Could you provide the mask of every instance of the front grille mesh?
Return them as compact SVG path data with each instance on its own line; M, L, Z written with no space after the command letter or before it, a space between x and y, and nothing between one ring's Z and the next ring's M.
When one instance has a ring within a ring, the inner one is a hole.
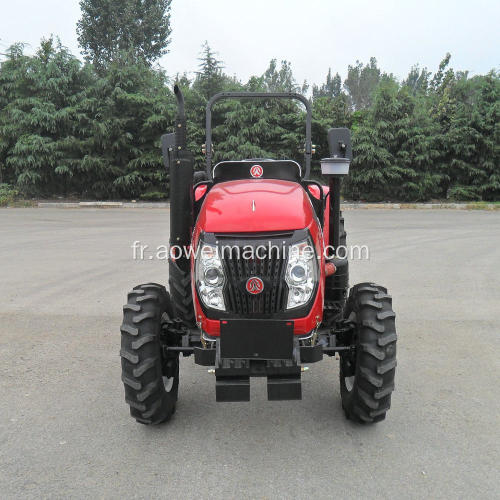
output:
M285 311L288 288L284 279L284 274L286 266L286 244L285 248L285 255L283 259L283 240L279 239L279 252L275 248L269 252L268 241L260 249L258 259L256 255L249 259L243 258L245 250L251 246L255 248L258 244L247 242L243 245L228 241L224 241L222 250L223 262L225 269L227 281L224 290L224 294L227 312L236 314L240 316L258 317ZM257 276L264 281L264 289L262 293L254 295L247 292L245 286L248 279ZM239 255L235 249L239 248Z

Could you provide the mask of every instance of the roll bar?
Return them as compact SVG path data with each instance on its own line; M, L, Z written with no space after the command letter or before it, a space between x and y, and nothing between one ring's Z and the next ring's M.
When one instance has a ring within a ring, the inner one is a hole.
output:
M221 99L232 98L250 99L254 98L261 99L275 98L280 99L294 99L303 103L306 109L306 136L304 156L305 160L305 174L304 179L308 179L310 174L312 150L311 134L312 114L310 101L302 95L290 92L282 93L248 92L224 92L214 95L208 102L206 108L206 141L205 145L206 151L206 165L208 178L212 179L212 171L211 173L213 152L212 145L212 108L215 103Z

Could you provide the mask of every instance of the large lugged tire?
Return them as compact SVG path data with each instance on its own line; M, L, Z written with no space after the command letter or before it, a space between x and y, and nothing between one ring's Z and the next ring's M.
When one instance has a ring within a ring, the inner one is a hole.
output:
M191 285L191 273L183 271L171 258L169 261L169 285L175 317L181 319L185 326L190 327L195 327L196 324Z
M137 286L129 293L127 303L123 308L124 315L121 327L121 349L122 379L125 389L125 400L129 404L131 415L139 422L145 424L156 424L169 420L174 411L178 393L179 373L178 354L167 359L163 356L162 342L166 340L163 326L172 316L172 309L169 295L164 286L152 283Z
M354 326L354 334L351 341L355 349L352 353L342 354L340 365L340 382L342 405L347 418L364 423L373 423L384 419L391 402L391 394L394 389L394 382L396 363L396 341L395 314L392 308L392 299L387 293L387 288L371 283L360 283L351 289L344 313L344 318Z

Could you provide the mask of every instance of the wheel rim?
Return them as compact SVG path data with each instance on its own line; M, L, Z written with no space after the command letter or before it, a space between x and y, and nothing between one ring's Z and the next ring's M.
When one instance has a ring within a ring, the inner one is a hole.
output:
M163 376L163 381L165 389L166 392L170 392L172 390L174 383L174 377L169 377Z

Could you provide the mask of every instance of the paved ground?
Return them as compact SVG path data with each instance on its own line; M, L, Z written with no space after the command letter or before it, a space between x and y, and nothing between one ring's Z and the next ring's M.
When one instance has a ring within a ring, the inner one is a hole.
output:
M172 423L154 428L138 425L127 414L120 377L118 328L125 294L132 285L151 280L166 282L167 264L160 261L133 262L130 245L136 239L154 245L167 242L168 210L106 210L8 209L0 210L0 497L61 498L75 497L264 498L358 497L383 498L498 498L499 482L500 401L498 356L500 324L500 212L451 211L346 211L346 222L350 242L371 246L371 262L352 263L352 282L374 280L389 287L398 317L399 340L396 390L387 420L369 428L346 422L340 408L337 360L324 360L304 375L304 399L300 402L268 403L263 380L252 386L252 403L215 404L213 376L187 358L182 361L179 407Z

